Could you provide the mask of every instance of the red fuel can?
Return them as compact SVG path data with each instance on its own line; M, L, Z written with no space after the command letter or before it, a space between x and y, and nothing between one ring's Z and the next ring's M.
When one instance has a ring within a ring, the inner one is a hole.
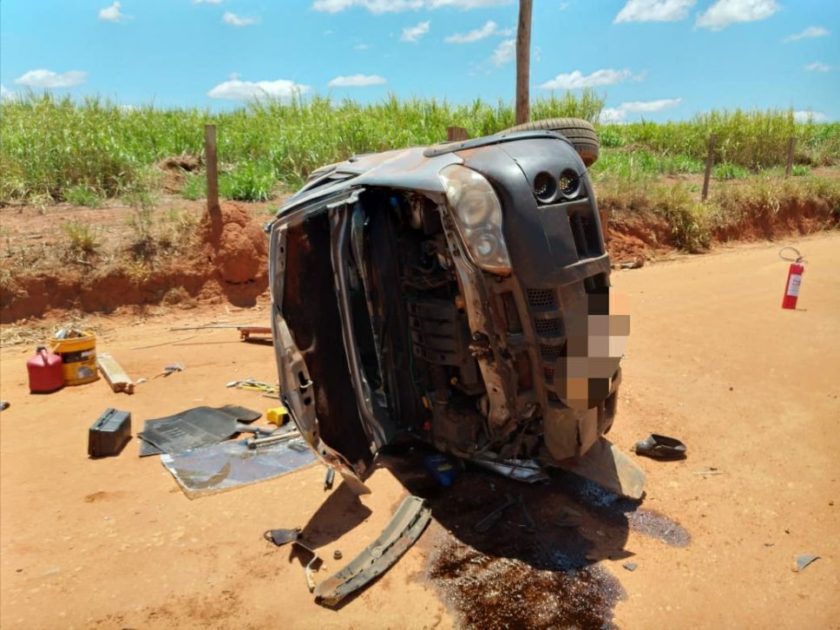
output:
M30 393L46 393L58 390L63 387L65 383L62 371L62 358L58 355L48 351L44 346L38 347L34 356L27 360L27 365Z

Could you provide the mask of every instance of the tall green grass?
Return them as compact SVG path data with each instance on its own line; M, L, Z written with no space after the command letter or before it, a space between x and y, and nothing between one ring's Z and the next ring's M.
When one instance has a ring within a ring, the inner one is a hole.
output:
M203 125L209 123L217 124L218 150L222 169L221 194L244 199L265 197L275 181L294 188L314 169L353 154L441 142L448 126L463 126L472 137L494 133L515 124L511 105L477 100L463 106L435 100L388 98L373 105L315 97L288 102L261 101L230 112L214 113L199 109L124 108L98 98L76 102L68 98L32 94L0 103L0 202L76 200L82 190L92 204L97 198L125 195L154 185L153 166L163 158L184 153L200 155L203 149ZM789 135L798 138L797 161L802 164L834 163L840 160L840 124L795 123L792 112L734 112L714 112L683 123L610 125L599 127L604 148L600 162L595 167L596 175L630 177L701 171L709 132L718 134L718 161L749 169L783 164ZM532 106L532 118L579 117L596 122L605 101L593 92L536 100ZM186 196L199 194L198 179L190 179Z

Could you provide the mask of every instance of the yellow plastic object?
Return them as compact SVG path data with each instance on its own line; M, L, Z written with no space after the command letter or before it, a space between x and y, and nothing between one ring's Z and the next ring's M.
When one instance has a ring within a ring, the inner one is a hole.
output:
M96 362L96 336L91 332L85 332L83 336L63 339L54 339L53 351L62 357L62 372L66 385L78 385L94 381L99 378Z
M286 423L288 419L288 411L282 404L281 406L269 409L266 413L267 420L270 424L274 424L279 427Z

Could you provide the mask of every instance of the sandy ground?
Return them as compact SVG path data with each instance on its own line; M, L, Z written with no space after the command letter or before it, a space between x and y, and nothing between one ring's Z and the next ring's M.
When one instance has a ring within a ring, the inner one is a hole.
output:
M267 309L234 310L218 307L146 317L101 318L100 348L115 355L131 375L151 377L167 363L182 361L186 371L139 385L134 396L112 393L103 380L43 396L27 394L25 363L31 346L5 346L0 354L0 396L12 405L0 415L0 625L4 628L146 628L169 627L422 628L458 626L464 608L427 568L433 558L462 536L438 495L439 519L391 571L337 611L316 606L306 588L300 560L262 540L264 529L303 525L324 551L320 581L377 536L406 491L391 468L379 467L368 482L374 492L357 502L339 483L330 493L323 490L323 470L318 464L272 481L190 501L156 458L137 458L137 438L117 458L93 461L86 458L87 428L107 406L131 410L135 433L145 420L199 405L240 404L264 411L272 402L253 392L226 389L225 382L238 378L276 379L271 347L239 343L235 330L172 332L171 327L215 321L259 325L267 320ZM621 627L840 627L840 514L838 505L840 389L840 233L803 238L798 244L809 260L797 312L779 309L787 266L777 258L777 243L744 246L613 273L615 289L630 296L633 319L618 417L610 437L625 449L652 431L678 436L688 444L688 460L666 463L638 458L649 477L644 507L680 524L687 536L674 545L631 523L619 532L592 510L575 534L598 550L608 538L614 547L591 558L619 586L613 621ZM796 554L818 554L820 558L800 574L791 570ZM551 489L529 489L529 501L552 501ZM591 618L570 618L568 623L586 626ZM335 548L343 551L343 562L331 559ZM621 567L629 560L638 565L633 573ZM472 617L475 627L493 626ZM476 482L466 474L457 485Z

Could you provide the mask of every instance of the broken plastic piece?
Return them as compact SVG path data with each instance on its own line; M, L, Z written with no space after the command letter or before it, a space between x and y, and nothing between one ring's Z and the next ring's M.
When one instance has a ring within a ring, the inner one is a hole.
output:
M631 562L624 562L622 566L628 571L632 572L636 570L638 566L637 563Z
M264 538L278 546L282 546L291 542L295 542L299 537L301 532L301 528L294 528L292 529L275 529L264 532Z
M469 461L507 477L518 481L522 481L531 484L546 481L550 479L541 466L534 460L520 460L516 459L502 460L487 459L486 457L474 458Z
M634 450L637 455L644 455L656 459L669 460L686 458L686 447L684 443L674 438L657 434L652 434L647 438L636 443Z
M474 530L480 533L485 533L491 529L498 521L501 517L504 511L516 503L512 496L508 494L505 502L496 508L476 523L473 527Z
M817 555L806 554L802 554L797 556L795 560L795 572L801 572L808 566L816 560L821 557Z
M317 603L333 606L352 593L358 590L391 567L416 541L422 533L431 518L431 511L422 498L408 495L403 501L389 523L377 539L340 571L319 584L314 590Z

